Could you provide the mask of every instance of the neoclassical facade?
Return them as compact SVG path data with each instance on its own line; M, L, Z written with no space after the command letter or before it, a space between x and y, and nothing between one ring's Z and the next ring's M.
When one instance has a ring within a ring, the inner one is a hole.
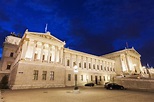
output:
M115 61L115 67L117 68L116 73L119 74L128 74L133 73L131 74L135 73L139 73L143 71L143 69L141 64L141 60L140 58L141 56L133 47L129 49L124 48L126 49L118 51L108 54L101 56L103 57L111 59Z
M129 54L129 59L126 58L126 54L122 51L115 54L113 53L107 55L101 56L97 56L65 48L65 42L62 41L51 35L50 32L42 33L34 32L30 32L26 30L22 38L17 37L11 35L6 37L3 47L3 55L1 61L1 67L0 76L9 75L9 87L12 89L16 89L39 88L61 87L70 86L74 86L74 66L77 66L78 70L77 77L77 82L79 86L83 86L86 83L92 82L96 84L103 84L108 81L112 81L117 74L125 72L131 73L134 71L139 74L141 70L140 55L133 49L128 49L126 50ZM129 66L126 64L132 62L134 67ZM130 60L130 58L134 58L135 55L136 60Z

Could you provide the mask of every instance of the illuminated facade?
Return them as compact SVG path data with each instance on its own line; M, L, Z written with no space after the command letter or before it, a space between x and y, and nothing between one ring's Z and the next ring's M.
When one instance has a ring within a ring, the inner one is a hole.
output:
M66 43L58 39L53 36L48 32L44 33L30 32L26 30L22 38L20 38L13 36L7 36L4 43L2 60L1 61L1 69L0 73L1 77L5 75L9 75L9 85L11 89L17 89L38 88L61 87L70 86L74 86L74 67L76 64L78 68L77 81L78 85L81 86L85 84L86 83L92 82L96 84L103 84L108 81L112 81L114 76L118 73L122 72L126 72L126 71L131 73L134 71L134 67L137 73L140 72L140 54L139 56L137 52L136 53L132 53L129 55L133 54L133 55L137 53L137 57L138 59L135 63L134 60L129 62L125 61L125 57L126 57L124 53L120 54L120 58L123 58L120 60L124 60L121 64L118 63L121 63L117 60L110 58L107 57L107 55L103 56L97 56L77 51L65 48L64 46L65 44ZM131 65L133 64L134 66L128 68L127 63ZM135 51L134 49L131 50Z
M115 52L101 56L103 57L111 59L115 61L116 73L119 74L132 74L137 73L135 74L143 72L143 68L142 67L140 57L142 56L133 48L129 48L131 49L126 49Z

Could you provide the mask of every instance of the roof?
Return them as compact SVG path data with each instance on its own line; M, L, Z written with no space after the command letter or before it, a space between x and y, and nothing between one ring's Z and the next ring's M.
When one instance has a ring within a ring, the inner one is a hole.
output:
M127 51L131 51L135 53L140 56L141 56L134 48L135 47L130 48L126 48L123 50L118 51L107 54L101 56L105 56L114 54L118 54L123 53Z

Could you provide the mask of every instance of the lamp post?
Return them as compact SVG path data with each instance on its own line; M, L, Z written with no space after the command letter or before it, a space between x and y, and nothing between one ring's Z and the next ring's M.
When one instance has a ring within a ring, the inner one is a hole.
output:
M75 85L74 90L78 90L79 89L77 85L77 78L78 68L76 64L75 63L74 68L75 80Z

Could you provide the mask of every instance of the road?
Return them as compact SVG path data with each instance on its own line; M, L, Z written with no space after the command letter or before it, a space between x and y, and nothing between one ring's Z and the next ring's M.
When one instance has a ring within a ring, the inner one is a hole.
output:
M102 87L80 87L80 93L75 93L74 94L72 87L67 88L60 88L42 89L37 89L19 90L2 90L2 94L4 101L5 102L154 102L154 94L153 92L149 92L137 90L107 90Z

